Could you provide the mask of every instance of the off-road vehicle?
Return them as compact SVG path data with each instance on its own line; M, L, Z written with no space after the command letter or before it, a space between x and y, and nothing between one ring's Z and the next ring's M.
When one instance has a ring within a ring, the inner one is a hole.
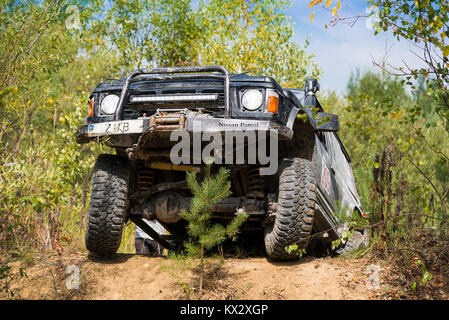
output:
M86 235L87 250L98 255L112 255L119 247L125 221L131 220L164 247L172 249L186 238L186 223L179 215L180 210L189 206L191 195L186 182L186 171L197 171L200 178L207 163L201 156L205 146L211 143L210 136L218 134L224 138L228 134L235 134L236 145L229 153L236 158L221 164L230 169L232 195L218 204L213 211L213 220L224 223L240 212L245 211L249 217L242 227L240 237L259 237L264 240L266 252L270 258L284 260L293 259L298 255L285 249L294 242L303 249L315 239L327 243L339 238L341 230L336 213L342 207L349 214L362 211L348 155L337 133L339 126L338 116L325 112L315 96L320 87L316 79L307 79L303 90L283 88L273 79L265 76L250 76L246 73L229 74L225 68L217 66L141 69L134 71L125 79L100 83L89 96L88 115L76 134L78 143L98 141L116 149L116 154L101 154L94 165ZM173 161L173 156L179 156L178 149L179 137L186 137L193 145L179 160ZM159 235L141 218L158 220L168 231L168 235ZM258 132L256 145L247 137L238 145L238 134L254 132ZM343 251L361 243L357 239L363 235L357 233L355 238L340 247ZM272 162L267 165L266 159L260 155L271 152ZM195 146L195 136L198 132L202 134L199 145ZM236 161L238 152L243 151L245 157ZM223 156L222 150L215 149L214 156ZM256 151L258 155L256 161L250 158ZM269 172L268 166L275 167L274 172Z

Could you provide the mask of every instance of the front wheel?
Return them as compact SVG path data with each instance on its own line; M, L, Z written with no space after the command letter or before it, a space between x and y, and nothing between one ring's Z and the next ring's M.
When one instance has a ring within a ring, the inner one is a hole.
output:
M120 246L123 228L126 218L128 206L129 175L128 162L126 159L113 155L100 155L95 164L93 172L90 202L88 212L88 218L85 239L87 249L92 253L101 256L114 255Z
M284 160L281 164L281 173L279 179L279 185L277 209L276 215L274 223L267 226L265 230L265 246L267 254L270 258L280 260L294 260L299 256L294 252L288 254L286 247L292 244L297 244L299 249L305 249L310 239L314 217L316 198L316 190L315 173L313 163L309 160L298 158Z

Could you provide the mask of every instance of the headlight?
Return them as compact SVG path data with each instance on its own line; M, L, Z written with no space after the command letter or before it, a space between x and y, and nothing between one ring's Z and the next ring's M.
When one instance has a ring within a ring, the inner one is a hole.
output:
M245 92L242 98L242 103L245 109L252 111L256 110L256 109L260 108L263 103L263 97L262 93L258 90L254 89L252 89Z
M119 100L120 99L119 96L113 94L109 94L102 99L101 104L101 110L106 114L114 114L116 110Z

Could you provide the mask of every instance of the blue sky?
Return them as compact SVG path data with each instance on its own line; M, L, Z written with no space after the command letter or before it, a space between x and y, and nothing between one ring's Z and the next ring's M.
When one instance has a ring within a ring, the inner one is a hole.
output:
M417 49L408 41L399 41L393 37L391 33L382 33L376 36L373 30L369 28L366 19L360 19L353 27L340 23L336 26L325 29L324 25L331 20L331 14L321 7L314 8L314 20L310 23L310 15L312 11L308 6L310 0L293 0L293 6L288 9L286 13L292 17L296 33L293 39L302 45L307 37L310 42L307 52L315 54L315 59L322 71L322 76L320 81L322 89L335 90L344 93L351 73L358 68L364 71L368 70L379 71L378 67L373 66L373 60L382 61L388 49L387 61L394 66L403 65L403 60L412 65L420 65L419 59L409 51ZM356 13L364 14L368 6L364 0L342 0L342 16L352 16ZM337 4L334 0L330 8Z

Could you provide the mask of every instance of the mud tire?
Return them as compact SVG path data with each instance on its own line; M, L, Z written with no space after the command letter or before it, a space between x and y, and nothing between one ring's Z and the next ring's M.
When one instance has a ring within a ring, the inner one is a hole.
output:
M128 160L112 155L103 154L98 157L94 166L92 180L91 194L85 238L86 248L93 254L100 256L109 256L115 254L120 245L124 224L126 219L128 206L129 175Z
M275 222L265 227L265 246L268 257L275 260L294 260L299 257L297 252L288 253L285 248L292 244L296 243L299 249L305 249L309 242L312 229L315 210L316 198L316 193L315 170L312 162L308 160L299 158L287 159L282 162L280 168L278 199L277 210Z

